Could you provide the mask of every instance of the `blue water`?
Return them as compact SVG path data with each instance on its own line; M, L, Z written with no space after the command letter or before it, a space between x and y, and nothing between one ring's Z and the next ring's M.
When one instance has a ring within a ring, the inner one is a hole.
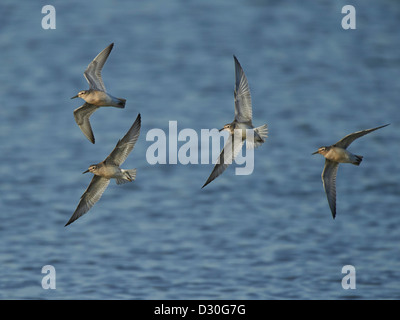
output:
M44 30L41 26L43 1L5 1L0 3L0 215L0 299L400 299L400 184L399 180L400 100L400 3L392 0L356 2L357 30L343 30L341 8L349 1L277 1L271 0L171 1L51 1L56 10L56 30ZM234 53L247 74L252 94L254 125L268 124L270 132L267 142L257 149L253 175L236 176L233 165L207 187L200 189L212 170L213 164L185 165L150 165L146 160L146 150L154 142L146 141L146 133L153 128L167 130L169 121L177 121L178 129L191 128L195 130L219 128L233 120ZM118 186L112 182L99 202L85 216L64 228L92 177L80 174L91 164L103 161L141 112L142 128L139 140L123 167L138 169L136 182ZM82 74L89 62L112 41L115 46L103 70L105 86L113 95L127 99L126 109L103 108L91 117L96 144L89 143L76 124L72 113L83 101L69 99L80 90L89 88ZM318 147L336 142L348 133L386 124L391 125L355 141L348 150L365 156L361 166L340 165L337 183L337 218L332 219L320 177L324 162L321 156L310 156ZM356 268L356 290L343 290L341 269L346 264ZM43 290L41 269L50 264L56 269L56 290Z

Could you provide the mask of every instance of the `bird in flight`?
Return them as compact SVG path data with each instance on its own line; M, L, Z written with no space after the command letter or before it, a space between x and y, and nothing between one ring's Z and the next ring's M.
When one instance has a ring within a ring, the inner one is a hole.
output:
M230 135L209 177L206 182L202 187L203 188L217 177L222 174L235 158L241 149L246 140L247 148L254 148L259 146L264 143L268 133L267 123L255 129L252 123L252 105L249 85L244 72L237 58L234 55L235 69L235 86L234 91L235 117L233 122L225 125L220 131L227 130L230 134ZM250 133L251 137L246 135Z
M112 49L114 44L112 43L97 55L84 72L84 76L89 84L89 90L83 90L70 99L81 98L86 101L82 106L74 110L74 117L76 122L86 137L94 144L95 140L94 135L89 120L90 117L98 108L106 106L111 106L119 108L124 108L127 99L117 98L107 93L101 76L101 71Z
M388 126L389 124L352 133L346 136L341 140L330 146L326 146L320 147L317 151L311 154L322 154L325 158L325 165L321 176L324 188L332 214L334 219L336 215L336 179L339 163L350 163L359 166L363 158L362 156L353 154L347 150L348 146L355 140L367 134L384 127Z
M140 133L141 123L141 115L139 114L132 126L123 138L119 140L116 146L104 161L97 164L90 165L88 169L82 173L92 172L94 175L88 187L82 196L78 205L75 211L65 226L70 224L89 211L95 203L99 200L109 184L111 177L115 179L117 184L123 184L135 180L136 176L136 169L121 169L120 166L125 161L129 154L133 149Z

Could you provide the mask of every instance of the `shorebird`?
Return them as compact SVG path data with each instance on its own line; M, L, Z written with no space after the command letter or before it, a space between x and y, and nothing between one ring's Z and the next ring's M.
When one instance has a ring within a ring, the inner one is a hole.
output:
M252 123L252 107L250 90L246 76L239 62L235 56L233 56L235 64L235 86L234 91L235 117L233 122L225 125L220 131L227 130L230 134L229 138L224 147L207 181L202 187L203 188L220 175L221 175L232 162L241 149L246 140L246 148L254 148L259 146L264 143L268 133L267 123L255 129ZM252 139L246 136L246 131L252 133ZM239 135L239 138L234 139Z
M141 121L141 115L139 114L132 126L123 138L119 140L116 146L106 159L98 164L90 165L88 169L82 173L92 172L94 175L88 187L82 196L80 201L75 211L70 219L65 226L70 224L89 211L94 204L99 200L109 184L111 177L115 179L117 184L123 184L135 180L136 174L136 169L125 170L120 168L121 165L126 159L129 154L133 149L140 133Z
M324 188L333 217L335 220L336 212L336 177L339 163L350 163L359 166L363 158L363 156L353 154L346 150L353 141L361 137L378 129L388 126L389 124L352 133L348 135L333 145L320 147L317 151L311 154L322 154L325 158L325 165L321 176Z
M112 43L97 55L84 72L84 76L89 84L89 90L80 91L77 95L70 99L81 98L86 101L82 106L74 110L74 118L81 130L89 140L94 144L95 140L89 120L90 116L99 108L105 106L111 106L119 108L124 108L127 99L117 98L107 93L101 76L101 71L112 49L114 44Z

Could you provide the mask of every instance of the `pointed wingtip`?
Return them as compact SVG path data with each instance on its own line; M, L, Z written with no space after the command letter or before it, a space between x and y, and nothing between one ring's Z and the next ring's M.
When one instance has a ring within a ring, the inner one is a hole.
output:
M87 139L93 144L95 144L95 138L92 133L92 136L89 135L89 136L84 133Z
M78 219L77 218L75 215L76 214L73 214L68 221L64 226L65 227L66 227Z
M204 184L201 189L202 189L212 182L216 177L211 178L211 177L213 174L211 173L207 180Z
M386 124L375 128L376 129L380 129L386 127L390 125L390 123Z
M207 180L206 183L200 188L202 189L210 183L212 181Z
M139 130L141 126L141 114L139 113L134 123L135 124L137 122L139 126Z
M74 222L80 218L80 216L76 216L75 213L74 211L74 213L70 218L66 224L63 226L66 227Z

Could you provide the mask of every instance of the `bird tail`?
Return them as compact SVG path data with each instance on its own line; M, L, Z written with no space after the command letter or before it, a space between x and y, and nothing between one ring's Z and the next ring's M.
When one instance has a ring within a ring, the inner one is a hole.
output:
M363 157L364 156L355 155L355 159L356 158L354 162L351 163L358 166L359 166L362 161Z
M118 103L117 107L122 108L124 108L126 103L126 99L120 98L118 98Z
M135 180L136 176L136 169L129 169L127 170L121 169L123 174L123 178L120 178L116 179L117 184L123 184Z
M264 140L268 137L268 128L267 124L265 124L261 126L256 128L255 130L260 137Z
M249 141L246 141L246 145L247 149L255 148L259 146L263 143L265 142L265 140L268 136L268 128L267 124L265 124L261 126L254 129L254 139L253 143L249 143Z

